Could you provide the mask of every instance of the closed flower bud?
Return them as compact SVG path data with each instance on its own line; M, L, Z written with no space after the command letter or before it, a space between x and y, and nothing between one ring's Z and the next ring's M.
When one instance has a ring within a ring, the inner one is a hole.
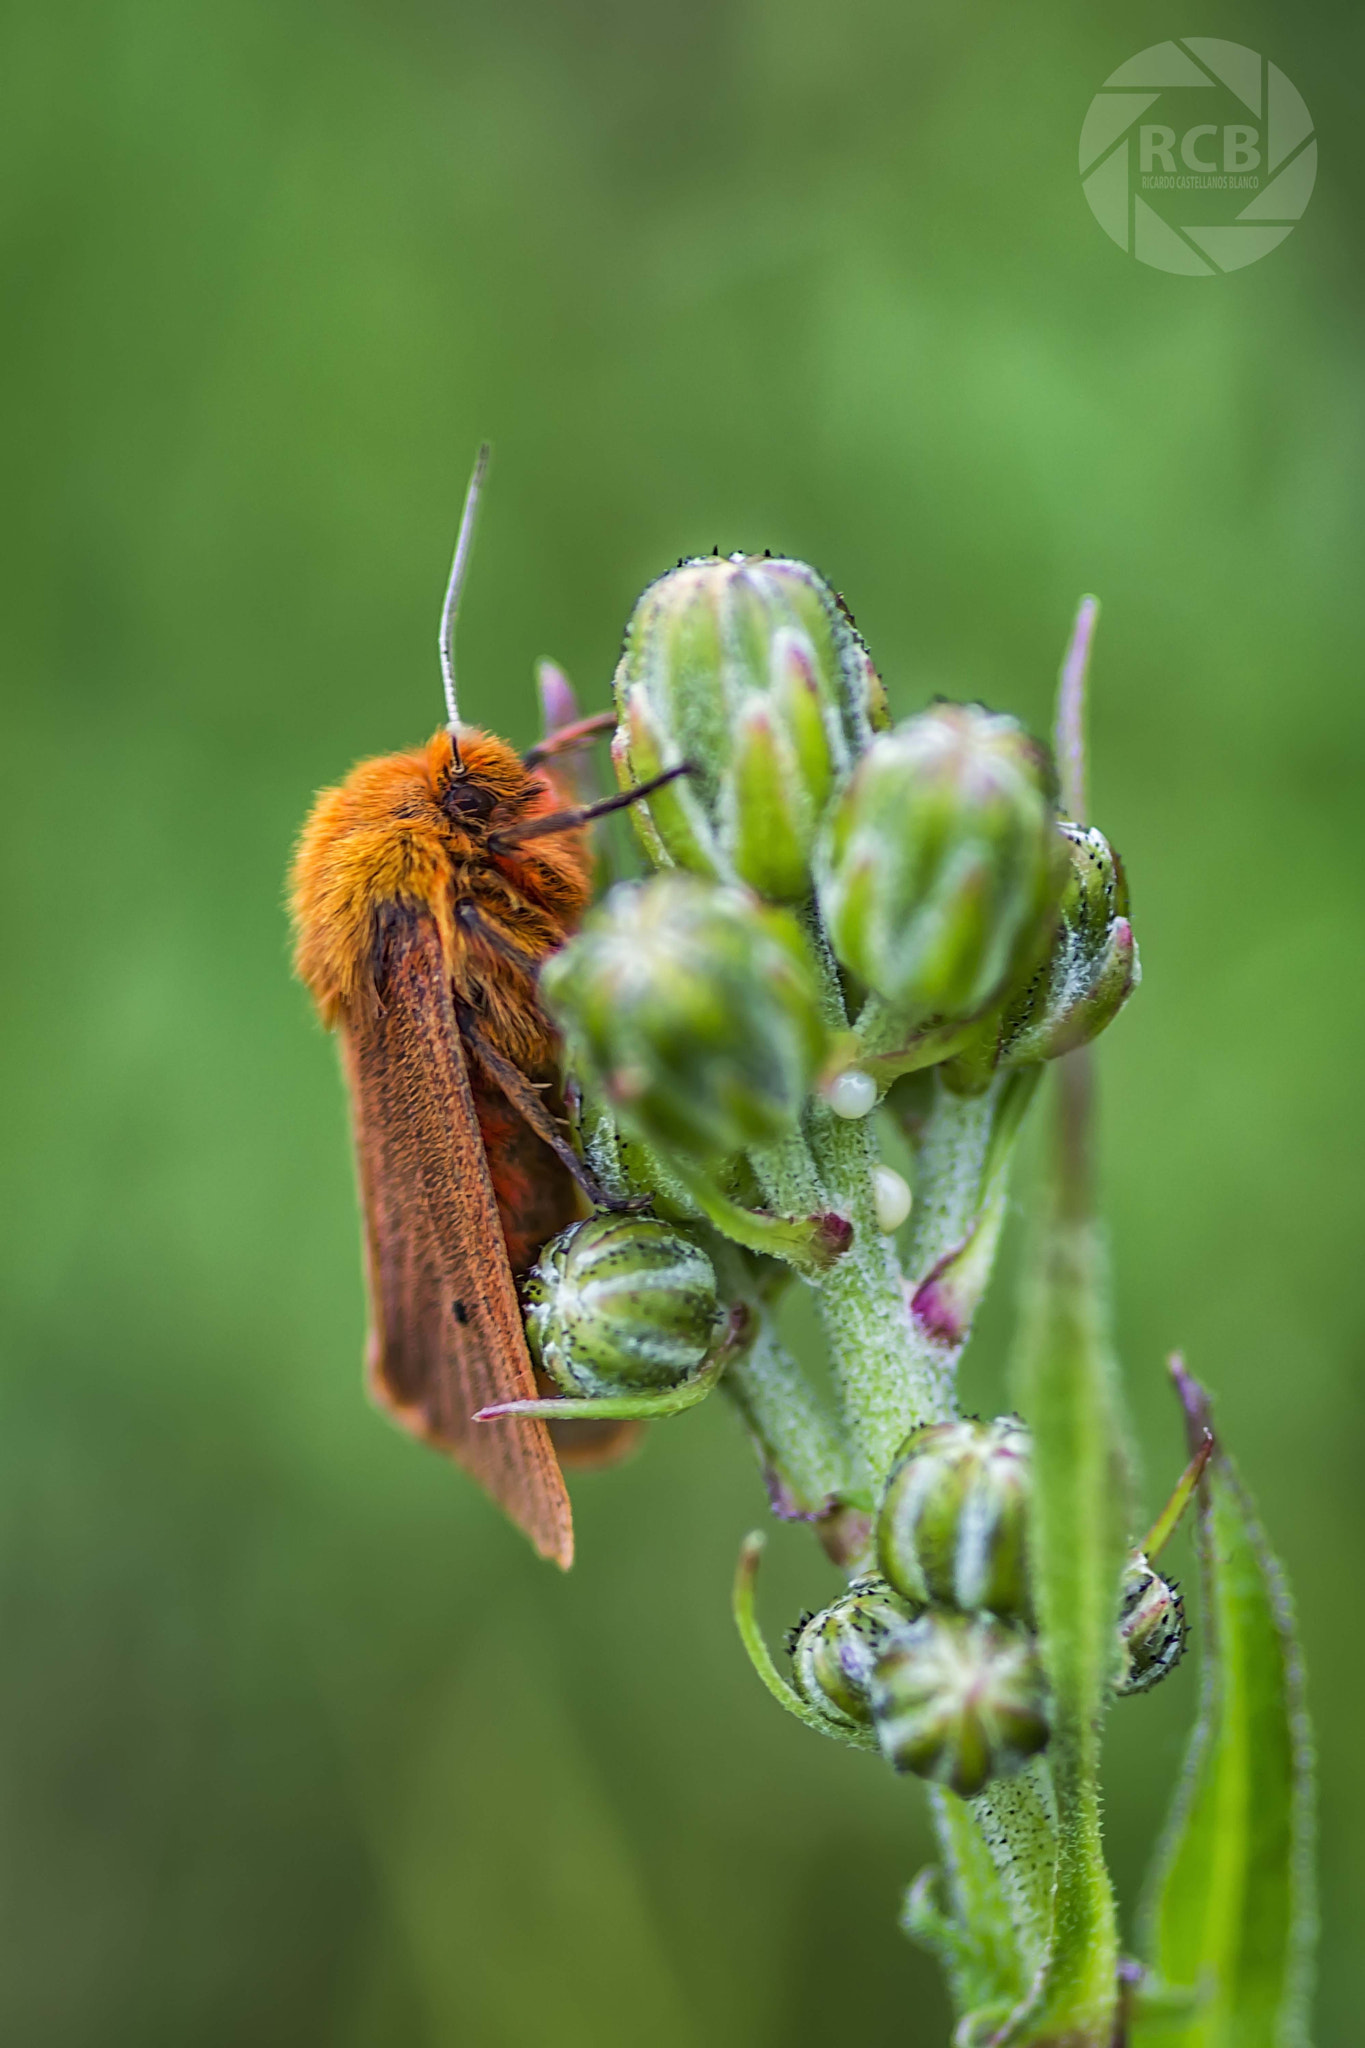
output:
M614 755L623 786L687 759L694 771L641 804L634 813L652 858L713 876L737 877L771 900L796 901L809 894L813 840L836 780L868 736L880 688L864 648L831 591L807 565L788 560L737 556L686 561L648 588L633 614L615 684L620 722Z
M1000 1044L1003 1059L1011 1065L1056 1057L1089 1041L1110 1023L1140 980L1140 964L1128 912L1128 892L1121 861L1098 830L1064 821L1057 828L1067 852L1069 868L1051 953L1005 1016Z
M877 1524L878 1557L883 1573L905 1598L972 1612L985 1608L1002 1617L1026 1617L1030 1610L1027 1553L1027 1529L1031 1480L1031 1447L1028 1429L1015 1417L1006 1417L987 1424L972 1419L927 1426L912 1433L902 1448L887 1484Z
M1183 1601L1178 1585L1158 1575L1143 1552L1135 1552L1127 1564L1121 1587L1119 1622L1120 1668L1114 1687L1120 1696L1144 1692L1164 1678L1182 1658L1187 1637Z
M589 916L580 933L546 963L540 984L547 1003L619 1119L651 1144L695 1160L715 1161L783 1134L794 1125L827 1042L813 972L801 933L787 914L765 908L739 890L710 885L688 875L668 874L617 887Z
M917 1610L901 1600L883 1579L870 1575L853 1580L846 1594L820 1613L807 1616L791 1633L788 1643L796 1686L808 1704L839 1725L867 1726L872 1719L869 1694L874 1664L896 1636L913 1619Z
M941 704L876 738L861 757L826 820L819 849L819 898L839 961L888 1003L915 1019L967 1019L978 1012L1030 966L1047 940L1066 873L1065 852L1056 832L1047 757L1014 720L971 705Z
M703 1249L675 1227L641 1215L599 1214L574 1225L550 1242L524 1285L527 1333L535 1359L567 1395L597 1396L660 1390L678 1386L702 1364L725 1322L711 1262Z
M881 1749L895 1768L937 1781L965 1798L977 1793L994 1777L1011 1775L1047 1744L1049 1732L1044 1675L1032 1637L1021 1629L992 1619L930 1612L896 1635L875 1664L868 1696Z

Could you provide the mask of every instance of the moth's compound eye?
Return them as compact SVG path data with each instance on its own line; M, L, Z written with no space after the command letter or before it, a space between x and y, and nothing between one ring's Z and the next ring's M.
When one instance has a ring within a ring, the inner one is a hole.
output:
M451 775L441 795L440 802L447 815L457 820L486 819L495 807L498 798L489 789L467 777Z

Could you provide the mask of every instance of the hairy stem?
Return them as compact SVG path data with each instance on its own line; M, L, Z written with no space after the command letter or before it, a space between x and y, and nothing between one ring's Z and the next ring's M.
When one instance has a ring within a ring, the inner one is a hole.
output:
M877 1156L874 1131L866 1120L842 1120L821 1102L809 1106L802 1135L754 1156L754 1166L770 1200L782 1208L826 1207L852 1225L852 1243L819 1283L818 1304L848 1433L858 1458L854 1496L873 1504L901 1442L912 1427L943 1414L941 1387L914 1346L903 1276L893 1241L878 1225L872 1182ZM813 915L806 926L821 976L823 1008L832 1030L846 1030L847 1018L837 970L822 927Z
M837 1379L866 1463L873 1499L879 1493L901 1443L911 1429L942 1414L942 1389L915 1346L903 1277L893 1238L881 1232L874 1208L872 1174L878 1155L869 1122L848 1122L817 1106L808 1115L809 1138L834 1207L854 1224L850 1251L826 1277L819 1294L819 1308Z
M1038 1758L1016 1779L994 1781L970 1803L973 1817L991 1858L1012 1925L1023 1973L1025 1995L1044 1967L1050 1937L1057 1854L1057 1837L1053 1790L1047 1765ZM935 1804L936 1821L942 1799Z
M961 1095L947 1088L938 1075L926 1080L909 1100L892 1095L891 1106L900 1116L915 1153L915 1206L909 1256L910 1347L915 1367L937 1390L937 1415L952 1414L956 1370L969 1337L975 1314L989 1284L1007 1209L1009 1174L1016 1139L1042 1070L1032 1068L996 1076L983 1094Z
M774 1512L783 1519L812 1519L849 1496L851 1478L848 1453L834 1422L765 1314L750 1350L732 1365L722 1384L741 1415L758 1449Z

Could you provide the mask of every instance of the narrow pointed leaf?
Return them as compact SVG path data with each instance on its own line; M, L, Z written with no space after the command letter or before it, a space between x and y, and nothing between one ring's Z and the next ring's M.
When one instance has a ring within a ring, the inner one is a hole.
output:
M1217 1446L1201 1487L1199 1530L1204 1620L1200 1710L1171 1820L1158 1856L1144 1915L1144 1948L1156 1985L1193 1996L1184 2023L1153 2025L1137 2009L1136 2048L1307 2048L1307 2006L1313 1933L1311 1745L1293 1613L1283 1572L1270 1551L1232 1460ZM1186 1380L1183 1390L1193 1425L1205 1426L1208 1412L1199 1390Z

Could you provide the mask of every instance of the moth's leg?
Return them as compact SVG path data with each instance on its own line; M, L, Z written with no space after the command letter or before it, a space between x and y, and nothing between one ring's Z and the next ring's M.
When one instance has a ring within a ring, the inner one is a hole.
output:
M685 762L663 771L645 782L591 804L569 808L491 833L487 841L488 851L497 856L528 840L576 828L635 803L679 777L693 772L693 763Z
M588 716L560 728L531 747L522 758L524 767L531 768L546 759L565 751L584 745L594 737L614 728L618 721L618 714L613 710Z
M455 905L455 916L459 923L490 950L534 982L540 971L541 961L511 940L468 899L462 899Z
M458 1004L457 1017L462 1040L483 1071L535 1133L549 1146L596 1207L614 1211L636 1212L649 1206L650 1197L622 1198L606 1190L568 1142L545 1107L537 1090L520 1070L487 1042L473 1013L464 1004Z

